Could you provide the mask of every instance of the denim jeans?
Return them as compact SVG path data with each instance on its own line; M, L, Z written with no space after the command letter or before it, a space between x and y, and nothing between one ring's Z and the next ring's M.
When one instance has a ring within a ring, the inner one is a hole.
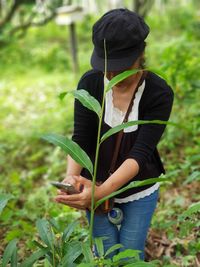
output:
M157 202L159 194L159 189L149 195L140 199L125 203L116 203L115 206L120 208L123 213L123 219L120 228L110 222L108 218L107 214L95 214L94 219L93 237L109 237L103 241L104 245L104 251L106 251L112 246L118 243L122 244L123 246L120 251L127 249L141 250L140 259L144 261L144 255L145 243L150 225L153 214L156 207ZM90 221L90 213L88 210L86 213L88 221ZM113 257L118 251L116 251L109 255L109 257Z

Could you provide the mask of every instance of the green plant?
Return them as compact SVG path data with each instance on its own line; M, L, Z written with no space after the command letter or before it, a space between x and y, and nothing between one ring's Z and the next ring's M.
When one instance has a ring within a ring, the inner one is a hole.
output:
M89 266L94 267L129 266L146 266L153 267L157 266L158 261L154 261L150 263L144 263L139 258L139 251L128 249L108 259L107 256L114 251L123 246L119 244L117 244L105 251L103 245L103 238L97 238L94 240L100 257L94 257L90 248L90 243L87 241L83 242L86 238L86 236L79 236L74 232L78 222L74 222L68 225L64 231L62 232L60 225L55 220L51 219L49 221L45 219L38 219L36 223L37 229L40 237L32 242L38 249L22 262L19 262L17 250L17 240L13 239L6 247L2 258L2 267L6 267L9 261L12 267L30 267L38 263L44 266L63 267L69 266L71 267L76 266L80 267Z
M145 121L133 121L125 123L119 126L113 128L107 132L102 136L100 136L103 114L106 93L115 85L121 81L134 74L140 70L135 69L125 71L119 74L109 81L108 85L104 85L103 99L101 104L92 96L85 90L80 90L73 92L69 92L77 99L86 107L96 113L99 119L97 138L94 166L89 157L84 150L82 150L80 146L68 138L66 137L54 134L47 134L42 136L43 139L58 146L68 154L78 163L89 171L92 177L92 185L91 208L91 215L89 233L89 242L91 247L93 246L93 242L92 235L95 209L105 200L118 194L130 188L143 185L150 184L155 182L162 182L170 180L165 178L155 178L149 179L145 181L139 182L132 182L127 186L119 190L100 200L95 203L94 197L96 180L97 166L100 145L110 136L132 125L145 124L150 123L165 124L169 124L170 122L163 121L159 120ZM104 39L105 59L107 58L106 51L106 43ZM63 99L67 93L63 92L65 93L60 94L60 98ZM105 62L105 76L107 72L107 64L106 59Z
M1 213L7 204L9 200L13 198L14 197L10 194L0 194L0 215Z

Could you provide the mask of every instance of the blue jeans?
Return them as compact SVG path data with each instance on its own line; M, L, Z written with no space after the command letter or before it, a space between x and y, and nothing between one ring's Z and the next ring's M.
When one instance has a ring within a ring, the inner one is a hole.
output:
M93 237L109 237L103 241L104 245L104 251L106 251L112 246L118 243L122 244L124 246L119 250L122 251L128 249L141 250L140 259L144 261L144 255L145 243L150 225L153 214L156 207L157 202L159 194L159 189L149 195L140 199L125 203L116 203L115 206L120 208L123 212L123 220L119 228L108 220L107 214L95 214L94 220ZM88 221L90 221L90 213L88 210L86 213ZM115 251L108 257L112 257L120 251Z

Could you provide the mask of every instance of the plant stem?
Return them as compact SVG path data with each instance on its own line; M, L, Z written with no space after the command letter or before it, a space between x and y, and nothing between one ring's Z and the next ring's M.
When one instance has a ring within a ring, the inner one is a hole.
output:
M96 177L98 164L99 150L100 146L101 128L103 116L104 107L105 103L105 96L106 92L105 87L105 79L107 71L107 62L106 45L106 41L104 38L104 44L105 60L105 64L104 83L104 87L103 98L102 103L101 110L98 127L97 141L96 145L96 149L94 167L94 172L92 178L92 187L91 206L91 213L90 220L89 237L89 241L91 248L93 244L92 232L93 232L94 219L95 205L95 198L94 200L95 193Z

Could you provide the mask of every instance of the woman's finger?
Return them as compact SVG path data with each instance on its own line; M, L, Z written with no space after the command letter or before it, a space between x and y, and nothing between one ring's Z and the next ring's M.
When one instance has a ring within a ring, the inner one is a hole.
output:
M64 183L68 183L74 186L75 186L76 182L76 179L75 181L74 176L70 175L66 177L62 182Z
M82 192L84 187L84 185L80 183L77 179L78 176L74 175L69 175L71 176L67 176L63 181L63 183L67 183L72 185L73 186L74 186L77 191Z
M79 209L86 209L86 206L81 202L66 201L66 200L61 198L59 199L55 199L56 202L64 204L69 206L72 207Z
M67 195L69 194L65 191L61 190L57 190L57 194L60 195Z
M60 194L55 198L58 199L62 199L66 201L79 201L83 198L81 198L82 194L81 193L79 194L68 195L64 194Z
M57 196L65 196L69 194L63 191L62 191L58 193L57 192Z
M85 207L81 207L77 205L73 204L75 205L71 204L70 205L65 203L65 202L60 201L56 203L67 205L71 207L72 208L78 209L81 210L85 210L86 208Z

